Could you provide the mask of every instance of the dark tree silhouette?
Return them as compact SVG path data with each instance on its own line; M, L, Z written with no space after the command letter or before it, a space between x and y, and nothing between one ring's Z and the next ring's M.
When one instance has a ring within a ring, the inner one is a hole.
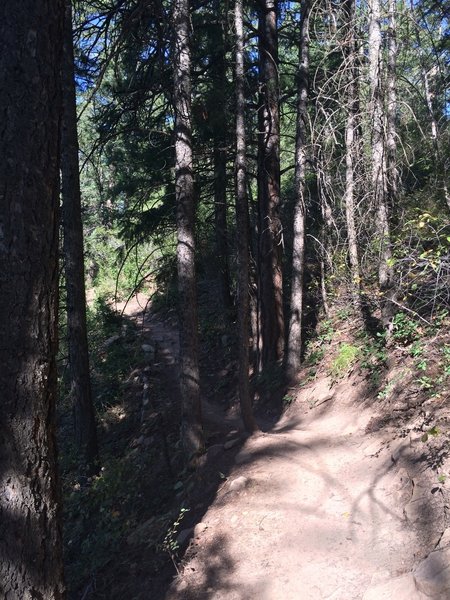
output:
M58 509L58 485L54 428L54 414L56 390L56 372L55 359L57 340L56 330L57 314L59 167L59 129L61 109L60 73L62 50L63 4L60 0L24 0L20 3L7 1L0 4L0 111L3 116L0 131L0 318L0 386L2 401L0 417L0 597L12 600L35 599L56 600L64 597L61 542Z

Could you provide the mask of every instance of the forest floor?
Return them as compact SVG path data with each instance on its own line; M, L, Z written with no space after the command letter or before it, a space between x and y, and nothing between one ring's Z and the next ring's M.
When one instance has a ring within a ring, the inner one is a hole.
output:
M412 374L399 354L385 375L385 393L377 395L362 371L350 368L341 374L322 368L301 374L305 383L289 390L279 411L264 410L264 403L259 405L258 420L262 431L250 438L244 433L234 404L224 403L216 383L235 369L231 364L215 372L203 400L207 448L199 469L175 484L177 495L172 507L171 525L143 517L129 534L123 552L131 555L125 562L131 566L127 597L139 600L391 600L450 599L450 514L447 476L450 472L448 394L439 399L437 412L413 386ZM142 294L116 308L137 325L139 344L150 361L161 367L167 402L177 405L177 332L174 324L146 310L146 298ZM159 546L169 555L177 569L161 568L157 573L138 565L158 523L166 533ZM135 395L142 428L154 414L145 391L146 381L144 368L143 395ZM145 452L146 438L134 431L134 451ZM118 598L125 593L123 583L114 593L84 596Z

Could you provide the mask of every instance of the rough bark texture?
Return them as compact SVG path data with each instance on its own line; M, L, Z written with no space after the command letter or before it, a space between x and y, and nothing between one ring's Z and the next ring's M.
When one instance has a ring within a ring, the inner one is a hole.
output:
M236 69L235 73L236 87L236 162L235 175L236 197L236 212L238 255L238 333L239 343L239 395L242 419L246 430L252 432L258 429L253 415L250 392L249 379L249 254L249 241L248 237L249 227L247 188L246 155L244 72L244 40L242 0L236 0L235 7L236 53Z
M372 168L372 191L377 213L377 239L379 246L379 264L378 275L381 298L382 321L385 328L389 334L393 315L395 311L393 301L395 293L392 260L391 242L386 183L386 167L381 72L382 55L381 50L381 25L380 4L379 0L369 0L369 76L371 99L372 138L371 150Z
M315 160L316 164L317 176L318 192L320 207L321 224L320 231L320 281L322 305L326 315L329 315L329 307L327 287L327 276L332 268L331 261L332 254L331 239L331 234L333 227L333 214L331 200L329 191L332 187L330 174L328 171L326 163L323 158L321 150L319 149Z
M346 70L347 116L345 136L345 145L346 183L344 196L347 230L347 238L352 286L353 301L355 308L360 309L360 301L361 283L355 212L355 166L357 155L356 149L357 141L357 86L358 70L356 66L355 23L355 0L346 0L344 4L344 55L346 59Z
M293 230L293 249L289 331L287 345L287 375L293 378L300 367L301 357L302 335L303 293L305 242L305 197L306 146L307 124L307 104L309 81L309 23L310 5L309 0L305 0L302 5L302 10L300 24L300 43L297 100L297 115L295 161L295 200Z
M227 203L227 153L226 149L227 141L226 80L226 65L225 60L226 48L225 29L226 25L225 20L221 13L221 2L216 2L218 21L215 27L215 45L211 65L211 72L214 88L211 100L211 114L214 115L213 131L214 187L214 205L216 248L216 258L218 266L218 273L222 306L225 312L231 308L230 280L228 260ZM216 110L219 105L223 105L222 110Z
M174 59L175 153L175 188L177 208L177 256L180 334L180 389L182 408L182 437L187 461L195 456L203 448L203 437L202 433L198 349L198 322L195 265L195 240L194 233L195 211L193 165L191 133L191 65L189 4L188 0L175 0L173 14L175 36Z
M394 211L395 209L398 193L397 145L397 129L396 125L397 101L396 85L397 81L397 67L396 63L397 53L396 30L396 0L389 0L388 6L389 10L389 16L387 38L387 48L388 52L387 61L387 112L386 135L387 184L388 204Z
M282 257L283 245L282 228L279 214L280 200L280 131L278 63L277 14L277 0L260 0L259 33L260 77L261 99L259 113L258 179L259 233L260 238L259 251L259 273L263 351L262 356L262 363L264 367L281 359L283 355L284 341L284 325L282 283Z
M58 505L59 500L55 441L56 351L59 175L60 59L62 52L63 6L61 0L24 0L20 2L9 1L0 3L0 193L0 384L2 407L0 414L0 598L7 600L53 600L63 598L62 555Z
M65 0L65 22L62 79L63 108L61 142L61 166L65 271L67 296L67 337L68 341L71 393L74 408L75 434L81 465L90 475L98 471L98 450L95 417L91 391L86 316L86 306L82 219L78 153L78 142L72 30L72 21L71 0Z

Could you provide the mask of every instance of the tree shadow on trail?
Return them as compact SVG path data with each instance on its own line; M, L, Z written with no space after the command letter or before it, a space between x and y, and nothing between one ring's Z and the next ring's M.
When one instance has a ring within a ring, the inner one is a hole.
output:
M202 546L202 554L207 556L208 560L201 572L194 571L188 564L184 570L183 575L163 599L168 600L177 600L181 598L185 600L214 600L219 598L234 599L246 599L263 597L265 588L261 585L243 584L234 578L236 563L228 549L229 539L226 534L217 535Z
M410 569L434 547L436 534L429 529L433 519L439 519L439 505L425 501L418 504L414 523L406 518L404 508L411 500L405 492L399 465L415 473L422 460L400 449L394 460L389 452L380 453L383 449L384 440L376 435L380 448L371 455L359 449L366 438L361 430L358 439L340 431L314 432L314 425L330 411L331 404L324 404L307 423L298 414L274 427L271 433L257 435L207 463L206 480L214 471L221 470L222 480L212 486L207 500L190 525L201 522L212 505L215 509L205 519L213 517L209 535L192 533L190 544L184 559L185 571L160 600L179 600L199 598L257 599L273 584L274 573L263 574L258 580L258 590L243 590L237 583L242 580L242 560L247 557L246 569L252 569L253 554L237 551L248 543L245 528L237 529L230 525L230 516L242 513L242 508L251 511L245 522L263 520L266 514L276 513L291 525L283 530L283 543L292 555L304 556L304 545L310 544L325 564L341 565L340 581L345 584L346 572L345 565L350 553L357 560L356 571L365 565L364 585L369 585L371 576L375 573L388 570L392 577L403 573L405 568ZM247 501L232 491L231 484L237 475L244 475L250 481ZM283 473L288 471L305 483L292 494ZM253 542L259 534L262 545L267 534L255 528ZM273 546L268 545L268 557L277 552L275 537ZM266 471L282 474L280 480L271 476L263 478ZM374 444L373 436L367 435L367 445ZM341 471L339 466L347 461L349 467ZM337 549L341 543L344 549L341 557ZM230 534L222 536L223 526ZM345 477L346 472L352 476L348 482ZM266 532L272 529L268 521ZM216 525L219 516L222 525ZM211 566L209 560L210 553L213 558ZM334 457L330 465L329 456Z
M237 538L245 545L244 533L223 523L220 529L212 522L206 531L195 527L199 523L209 524L210 510L228 511L240 503L239 495L229 489L231 484L240 474L259 485L252 494L252 510L261 512L262 518L268 509L265 495L277 493L277 509L295 517L304 516L305 531L299 533L291 552L301 552L302 542L318 535L308 517L316 518L315 525L325 518L333 495L342 499L355 519L339 518L338 526L321 525L320 536L358 537L357 521L366 520L375 540L379 523L372 515L380 515L381 521L389 510L375 491L395 469L391 460L379 465L364 489L348 490L345 482L334 473L324 459L326 453L341 452L350 439L338 431L324 433L314 427L333 410L334 397L313 409L305 415L295 408L280 420L284 405L270 415L262 412L260 424L268 432L247 438L236 419L225 419L225 406L208 403L206 429L207 449L196 472L183 472L180 451L177 447L179 402L176 381L175 346L167 345L164 337L169 331L161 323L149 321L149 330L124 350L140 356L133 371L127 374L123 389L111 405L111 418L103 428L103 458L108 460L107 469L94 487L94 495L86 493L86 503L75 502L74 509L91 511L88 515L71 514L72 569L80 565L85 569L83 583L70 595L73 600L109 599L154 600L234 599L245 600L263 597L268 580L263 578L256 585L242 586L238 578L239 560L232 547ZM282 470L304 475L305 481L314 480L319 490L317 497L308 496L308 485L302 489L303 497L285 498L286 489L277 489L274 481L261 480L257 474L276 462ZM159 347L153 360L142 352L142 342ZM175 528L181 508L190 509ZM160 425L154 414L165 414L165 426ZM129 344L125 336L112 344ZM201 562L201 568L195 567L196 555ZM178 577L172 558L182 573ZM264 530L255 534L264 539ZM148 383L146 405L144 389ZM153 339L156 330L159 342Z

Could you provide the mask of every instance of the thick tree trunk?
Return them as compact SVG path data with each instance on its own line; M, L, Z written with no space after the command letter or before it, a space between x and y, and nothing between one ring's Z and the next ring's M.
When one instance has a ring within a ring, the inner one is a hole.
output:
M58 280L59 126L61 109L60 74L62 47L63 5L60 0L23 0L23 2L0 2L0 111L3 116L0 134L0 388L2 406L0 413L0 597L9 600L58 600L64 597L61 537L58 506L59 498L55 438L57 286Z
M218 20L215 39L215 50L212 57L211 74L213 80L214 90L212 99L214 104L211 108L214 115L213 130L214 187L214 203L216 250L216 258L218 265L218 274L222 307L226 313L231 307L230 279L228 259L227 195L227 153L226 149L227 139L226 82L226 65L225 61L226 45L224 30L226 25L224 16L222 18L220 3L217 3Z
M247 191L245 115L244 76L244 37L242 0L236 0L235 7L236 53L236 163L235 172L236 206L237 239L238 245L238 309L239 395L242 418L247 431L255 432L258 428L253 415L250 392L249 379L249 332L250 328L249 317L250 313L249 298L249 221Z
M382 324L389 334L395 309L393 302L395 294L388 205L387 200L384 125L381 72L382 56L381 49L380 0L369 0L369 78L371 98L372 142L371 146L372 172L372 192L377 212L377 239L379 247L379 262L378 275L381 298Z
M195 457L203 447L200 394L198 344L198 324L195 261L195 238L194 234L195 210L191 123L191 65L189 0L175 0L173 14L175 36L174 59L175 153L175 188L177 208L177 254L180 337L180 391L182 407L182 438L187 462Z
M357 87L358 71L356 65L355 25L355 0L346 0L344 4L344 16L345 20L344 31L344 54L346 58L346 90L347 118L345 136L345 145L346 183L344 196L347 230L347 241L349 253L353 304L359 312L360 306L361 283L355 211L355 173L357 134Z
M302 332L304 260L305 248L305 197L306 146L307 124L307 103L309 80L309 26L310 4L309 0L305 0L302 5L302 10L300 24L300 38L297 105L296 145L295 154L295 199L293 233L293 249L289 331L287 343L287 358L286 363L288 376L293 378L299 369L301 360Z
M81 465L89 475L98 472L99 463L95 415L91 391L86 316L86 306L82 219L78 153L78 142L72 28L72 19L71 0L65 0L65 23L62 77L63 108L61 142L61 165L65 271L67 296L67 337L68 341L71 393L74 408L75 426L75 435Z
M262 354L263 367L280 360L283 356L284 342L284 330L282 266L283 235L279 213L280 205L280 131L278 63L277 14L277 0L260 0L259 34L260 76L261 98L259 114L258 176L259 234L260 238L259 261L259 274L263 349Z

